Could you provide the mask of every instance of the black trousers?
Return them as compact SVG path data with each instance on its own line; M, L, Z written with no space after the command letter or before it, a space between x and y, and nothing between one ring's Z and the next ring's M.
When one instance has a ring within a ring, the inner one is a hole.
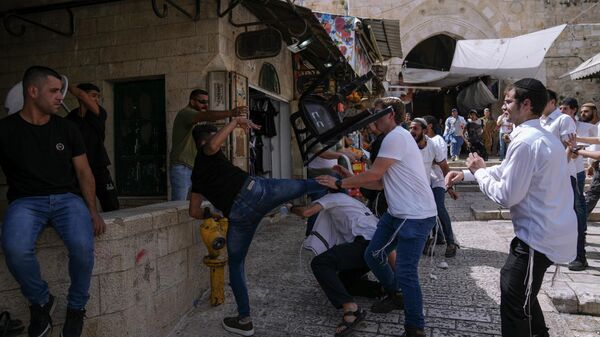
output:
M600 199L600 171L598 168L598 163L597 161L593 163L594 169L593 178L590 187L589 191L586 193L585 197L587 208L587 214L589 215L593 210Z
M350 294L350 289L354 293L358 293L363 283L377 283L361 279L370 270L363 258L364 253L370 241L365 240L361 235L352 242L335 246L314 258L311 263L311 267L316 278L328 298L335 308L341 308L344 303L354 302L353 298Z
M100 202L101 206L103 212L118 210L120 207L118 199L118 193L115 185L111 177L109 170L105 167L103 168L97 168L93 170L93 174L95 179L96 189L96 195Z
M517 337L544 336L547 330L542 310L537 299L537 295L541 287L544 275L548 267L554 263L543 254L538 252L534 252L532 286L529 304L525 306L526 300L526 292L527 284L526 280L530 254L529 246L519 239L515 237L511 242L509 255L501 271L500 283L501 289L501 325L503 337Z

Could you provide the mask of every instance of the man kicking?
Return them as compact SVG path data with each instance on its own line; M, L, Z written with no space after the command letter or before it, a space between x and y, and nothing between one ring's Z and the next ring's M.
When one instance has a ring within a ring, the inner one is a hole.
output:
M227 242L230 284L237 304L238 316L224 318L222 325L225 330L245 336L250 336L254 334L244 270L245 258L258 224L267 213L279 205L308 193L319 191L325 189L313 180L269 179L253 176L230 163L221 150L223 144L236 127L241 127L247 130L251 128L256 129L260 127L242 116L234 118L218 132L214 126L208 125L195 126L192 133L198 149L192 173L192 190L189 209L190 216L198 219L204 217L201 204L204 197L229 219Z

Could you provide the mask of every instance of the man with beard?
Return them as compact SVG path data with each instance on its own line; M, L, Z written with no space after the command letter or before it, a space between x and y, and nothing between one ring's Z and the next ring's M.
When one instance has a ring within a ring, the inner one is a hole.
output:
M600 175L599 162L590 158L588 161L589 166L588 168L587 175L593 177L589 191L585 194L586 208L589 215L595 207L600 197ZM591 130L596 132L594 136L600 135L600 119L597 112L597 109L594 103L586 103L582 105L580 112L580 119L581 121L595 125ZM598 144L594 144L589 147L589 151L600 151L600 147Z
M515 236L510 245L510 252L500 274L501 300L500 308L502 337L526 336L549 337L542 310L537 298L547 268L554 263L567 263L576 256L577 235L573 230L577 221L573 207L573 193L566 193L570 186L566 154L561 142L542 127L539 118L545 108L548 96L546 89L540 81L528 78L517 81L506 89L503 107L507 112L508 120L516 126L511 136L512 140L505 159L500 165L486 168L485 163L477 154L471 154L467 162L468 170L462 172L452 171L445 177L448 187L463 180L476 180L482 192L495 202L510 209Z

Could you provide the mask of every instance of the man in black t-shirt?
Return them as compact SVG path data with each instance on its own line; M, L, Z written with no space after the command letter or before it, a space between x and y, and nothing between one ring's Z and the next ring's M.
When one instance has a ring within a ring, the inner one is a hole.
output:
M89 83L81 83L75 87L69 87L69 92L77 98L80 106L69 113L65 118L75 123L82 134L85 144L87 157L95 179L96 187L96 195L100 202L102 211L106 212L120 209L119 208L118 194L108 168L111 163L104 145L105 135L105 125L107 117L107 111L99 104L100 98L100 90L96 85Z
M313 180L269 179L252 176L230 163L221 151L221 146L236 127L240 126L246 129L258 129L259 127L244 117L235 117L217 133L213 126L207 125L196 126L192 133L198 149L192 174L192 190L189 209L190 217L203 218L201 204L204 197L229 218L227 242L230 285L234 294L238 309L238 317L226 317L222 323L225 330L246 336L254 335L244 271L244 261L254 234L259 223L266 214L277 206L311 192L323 191L326 189Z
M82 330L86 304L89 298L89 288L94 261L93 236L103 234L105 225L96 208L94 179L86 157L85 147L81 134L73 124L55 115L62 103L61 76L53 70L45 67L33 66L26 71L23 79L24 105L21 111L0 120L0 164L7 178L9 205L4 218L1 241L8 269L19 284L23 294L30 303L31 317L28 336L43 337L48 336L52 330L51 311L56 301L49 291L47 283L41 278L40 267L35 255L35 244L40 233L48 224L52 225L64 242L69 252L69 272L71 283L67 297L68 307L61 337L79 337Z

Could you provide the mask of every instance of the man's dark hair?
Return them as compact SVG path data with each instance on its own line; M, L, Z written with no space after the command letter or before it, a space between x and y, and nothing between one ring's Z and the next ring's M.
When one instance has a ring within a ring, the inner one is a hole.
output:
M430 124L432 125L432 129L435 134L440 134L438 122L434 116L430 115L427 115L422 117L427 123L428 125Z
M561 104L562 105L569 106L569 108L577 110L579 106L578 107L578 102L575 98L571 97L568 97L564 99L563 100Z
M41 66L32 66L27 69L24 74L22 79L23 91L24 96L26 97L27 89L32 85L40 86L40 82L50 76L62 80L61 75L53 69L47 67Z
M524 78L507 87L505 92L507 93L514 89L515 93L514 97L517 103L522 103L525 99L529 99L531 103L531 111L535 116L540 116L544 110L548 100L548 91L544 85L538 80L531 78Z
M100 88L97 86L91 83L81 83L77 85L77 89L78 88L86 92L95 91L100 92Z
M208 92L206 90L200 89L194 89L190 94L189 99L191 100L200 95L208 95Z
M217 132L217 128L213 125L208 124L204 124L202 125L198 125L193 128L192 132L192 136L196 144L198 144L203 141L208 139L211 135L213 133Z
M558 101L557 97L557 93L554 91L550 89L547 89L548 97L548 101L553 100L554 100L556 104Z
M385 97L381 98L377 98L372 105L380 105L384 108L386 108L391 105L395 113L394 119L397 125L399 125L404 121L405 109L404 105L400 99L396 97Z

